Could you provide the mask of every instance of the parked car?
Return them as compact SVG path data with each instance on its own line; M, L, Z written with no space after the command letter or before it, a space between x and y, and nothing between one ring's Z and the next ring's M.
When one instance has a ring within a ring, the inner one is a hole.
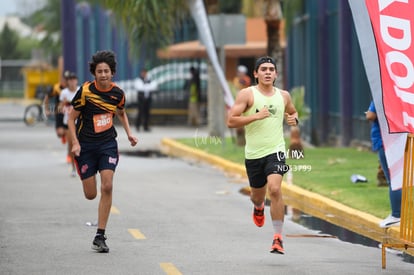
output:
M156 67L148 71L148 75L152 82L154 82L157 88L156 89L152 96L152 109L187 109L188 101L188 95L186 90L185 92L185 83L191 77L190 70L192 66L200 70L201 90L201 101L206 103L207 93L207 82L208 76L206 63L186 62L182 62L180 63L171 63ZM126 81L117 81L118 85L125 91L126 97L127 108L136 106L138 101L137 91L134 85L134 80L128 80Z

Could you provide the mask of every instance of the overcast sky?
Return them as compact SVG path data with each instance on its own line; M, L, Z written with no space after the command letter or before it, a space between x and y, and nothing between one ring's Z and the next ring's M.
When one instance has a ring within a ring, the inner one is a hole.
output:
M38 8L43 4L44 4L46 0L1 0L0 16L13 15L17 14L24 15L25 15L32 12Z
M2 0L2 4L0 10L0 16L4 16L9 14L14 13L17 11L16 2L15 0Z

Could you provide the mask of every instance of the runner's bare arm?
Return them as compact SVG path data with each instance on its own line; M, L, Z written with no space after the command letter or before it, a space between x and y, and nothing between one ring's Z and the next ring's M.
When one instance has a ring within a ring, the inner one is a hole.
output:
M76 134L76 129L75 122L79 115L80 115L80 111L74 110L76 109L71 108L70 113L69 111L68 122L69 137L72 141L72 146L71 151L75 156L79 156L81 148L80 147L79 141Z
M371 121L375 121L375 119L377 119L376 113L368 110L368 111L365 112L366 118L367 120Z
M131 146L135 146L137 144L138 140L135 136L133 136L130 129L129 122L125 109L121 109L117 108L116 113L116 114L122 125L127 135L128 139L130 142Z
M292 102L289 92L282 90L281 92L285 102L285 113L286 123L290 126L294 126L298 125L299 122L298 118L298 114L296 109Z
M255 113L251 115L247 116L243 116L242 113L249 109L252 104L252 96L250 88L245 88L240 91L237 96L234 104L228 113L227 124L228 128L237 128L242 127L254 121L262 119L269 117L270 113L266 107Z

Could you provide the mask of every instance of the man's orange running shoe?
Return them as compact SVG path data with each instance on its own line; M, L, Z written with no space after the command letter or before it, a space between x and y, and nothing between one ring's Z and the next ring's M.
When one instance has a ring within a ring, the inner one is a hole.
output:
M253 220L256 225L256 226L261 227L264 225L265 220L264 209L264 205L260 208L256 208L258 207L254 206L253 216Z
M280 234L274 234L273 242L272 244L271 251L269 252L273 253L284 254L284 251L282 237Z

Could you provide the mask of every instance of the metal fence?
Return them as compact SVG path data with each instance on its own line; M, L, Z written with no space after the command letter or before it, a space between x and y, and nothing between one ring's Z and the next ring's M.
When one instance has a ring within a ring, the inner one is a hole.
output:
M0 60L0 97L8 97L19 98L24 96L24 77L22 69L24 66L28 64L29 60Z
M371 100L370 90L363 65L359 46L347 1L339 0L307 0L303 2L304 9L302 13L297 15L288 33L287 66L287 77L288 89L297 86L304 86L306 91L305 98L306 104L311 108L311 116L303 129L304 137L312 143L318 145L328 144L333 142L342 145L348 145L355 141L370 142L369 131L370 127L369 122L365 120L364 113L367 109Z

